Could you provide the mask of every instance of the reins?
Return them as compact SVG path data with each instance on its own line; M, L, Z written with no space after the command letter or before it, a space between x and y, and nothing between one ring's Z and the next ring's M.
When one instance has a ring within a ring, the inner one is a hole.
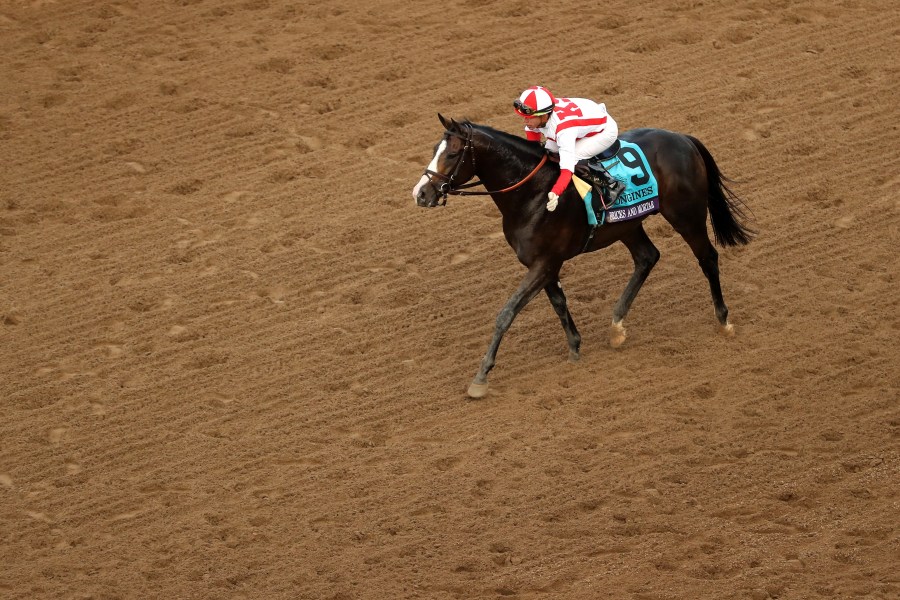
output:
M471 150L472 162L475 167L475 151L472 142L472 128L469 124L466 137L458 133L448 131L447 134L462 138L465 142L465 146L453 170L449 176L425 168L425 174L445 180L438 189L443 198L444 205L448 195L466 196L489 195L509 192L519 188L534 176L548 160L548 156L545 152L538 164L531 172L518 182L503 189L490 191L465 191L465 189L484 184L479 180L454 187L453 182L461 166L465 161L467 153Z
M462 189L481 185L481 181L460 185L454 190L449 190L448 193L455 195L465 196L472 195L489 195L499 193L504 193L515 190L530 180L547 161L548 157L545 153L541 160L535 168L527 175L523 179L516 183L500 190L492 191L483 191L479 192L461 191Z

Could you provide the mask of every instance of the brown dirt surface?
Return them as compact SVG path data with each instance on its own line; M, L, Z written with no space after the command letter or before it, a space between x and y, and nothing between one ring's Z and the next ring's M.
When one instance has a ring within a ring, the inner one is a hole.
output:
M900 597L900 390L898 301L900 13L888 0L615 0L602 4L467 0L420 4L393 0L65 0L1 0L0 25L0 598L460 599L469 598L783 599ZM607 344L611 308L631 273L631 259L622 244L570 261L562 271L571 311L584 337L582 362L570 365L560 324L543 296L523 310L502 344L488 397L472 402L464 394L492 335L495 317L524 272L502 236L497 208L486 198L452 198L443 209L417 209L410 194L443 131L435 113L521 132L510 101L530 84L605 102L623 129L650 126L688 132L705 142L753 212L759 236L748 246L720 250L722 282L737 336L718 337L706 281L688 247L659 215L645 225L663 255L628 315L629 340L618 350Z

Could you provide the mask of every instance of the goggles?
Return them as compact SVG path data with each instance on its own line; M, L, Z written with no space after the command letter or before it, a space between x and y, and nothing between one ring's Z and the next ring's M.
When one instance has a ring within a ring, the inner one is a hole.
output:
M525 104L518 99L513 102L514 109L521 115L530 117L533 116L540 116L545 114L549 114L552 110L552 106L544 109L538 110L531 107Z

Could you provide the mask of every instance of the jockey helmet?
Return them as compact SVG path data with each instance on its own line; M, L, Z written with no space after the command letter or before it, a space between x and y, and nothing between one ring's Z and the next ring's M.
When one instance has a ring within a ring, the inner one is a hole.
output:
M549 114L553 109L555 102L554 96L545 88L541 86L532 86L524 91L513 103L514 108L518 114L524 117L538 116Z

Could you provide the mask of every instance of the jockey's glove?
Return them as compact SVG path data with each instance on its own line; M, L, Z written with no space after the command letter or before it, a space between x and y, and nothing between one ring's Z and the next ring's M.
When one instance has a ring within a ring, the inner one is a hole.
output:
M548 194L547 210L552 212L557 208L559 196L555 193L551 191Z

